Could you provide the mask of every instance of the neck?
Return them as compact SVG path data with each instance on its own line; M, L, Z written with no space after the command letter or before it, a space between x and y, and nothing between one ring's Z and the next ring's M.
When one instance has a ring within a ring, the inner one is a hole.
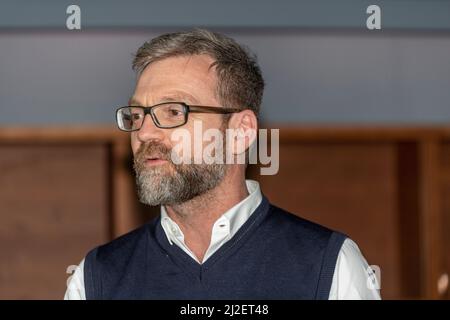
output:
M244 199L248 196L244 172L239 172L242 170L232 170L236 168L229 168L228 172L220 184L213 189L184 203L170 206L165 206L168 216L178 224L184 235L185 242L189 249L193 252L201 263L205 254L210 244L213 225L225 212Z

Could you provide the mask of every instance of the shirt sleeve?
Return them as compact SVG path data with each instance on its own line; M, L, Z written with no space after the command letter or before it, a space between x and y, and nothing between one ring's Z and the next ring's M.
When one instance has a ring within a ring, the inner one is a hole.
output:
M335 269L331 288L329 296L329 300L381 300L378 280L373 271L360 251L356 243L350 239L348 237L344 242L338 256Z
M64 300L86 300L84 281L84 258L79 265L75 269L73 275L69 279L67 285L67 289L65 293Z

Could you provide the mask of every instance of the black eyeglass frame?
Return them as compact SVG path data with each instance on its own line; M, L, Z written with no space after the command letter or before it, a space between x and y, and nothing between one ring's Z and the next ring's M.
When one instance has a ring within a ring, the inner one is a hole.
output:
M159 103L155 105L146 107L142 106L125 106L119 107L116 111L116 121L119 129L126 132L131 132L140 130L147 114L151 116L153 122L158 128L167 129L177 128L186 124L188 120L189 113L203 113L226 114L237 113L242 111L242 109L232 108L216 107L212 106L194 105L187 104L183 102L176 101L172 102L165 102ZM183 123L175 126L162 126L154 113L154 109L163 105L168 105L171 104L178 104L183 106L184 119ZM143 110L144 114L141 126L137 128L131 130L127 130L120 128L118 118L119 111L126 108L138 108Z

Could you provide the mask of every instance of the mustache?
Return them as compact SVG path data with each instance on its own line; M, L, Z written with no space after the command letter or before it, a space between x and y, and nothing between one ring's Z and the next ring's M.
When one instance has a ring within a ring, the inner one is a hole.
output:
M135 164L140 164L149 159L159 159L166 160L171 162L171 150L164 144L153 141L149 141L141 145L135 155L134 160Z

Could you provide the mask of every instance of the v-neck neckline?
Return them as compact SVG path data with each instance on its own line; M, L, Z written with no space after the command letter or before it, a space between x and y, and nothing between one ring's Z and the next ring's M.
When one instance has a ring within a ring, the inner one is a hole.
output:
M212 267L216 262L222 258L224 258L239 247L239 245L243 244L244 240L253 233L252 231L259 226L269 212L269 207L270 205L267 198L263 195L261 203L259 205L244 224L239 229L233 237L225 243L203 263L200 263L194 259L175 243L170 244L164 231L161 224L161 219L160 215L157 219L155 227L155 235L156 239L160 245L167 253L173 261L181 267L197 277L202 278L202 274Z

